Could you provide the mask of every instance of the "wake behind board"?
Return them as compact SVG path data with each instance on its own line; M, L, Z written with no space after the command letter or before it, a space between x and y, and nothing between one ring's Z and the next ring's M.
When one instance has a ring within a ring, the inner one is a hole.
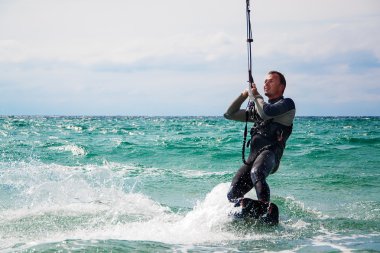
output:
M244 198L237 204L238 206L240 202L239 210L230 214L234 220L251 221L257 221L260 223L268 225L278 225L279 221L279 210L277 206L273 203L266 203L248 198Z

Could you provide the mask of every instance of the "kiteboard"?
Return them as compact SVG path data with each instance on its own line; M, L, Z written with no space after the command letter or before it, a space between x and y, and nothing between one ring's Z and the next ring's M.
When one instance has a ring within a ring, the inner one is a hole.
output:
M269 202L264 202L247 198L243 198L234 206L239 208L237 211L230 213L234 220L249 221L253 221L261 223L267 225L278 225L279 221L279 211L278 206L273 203Z

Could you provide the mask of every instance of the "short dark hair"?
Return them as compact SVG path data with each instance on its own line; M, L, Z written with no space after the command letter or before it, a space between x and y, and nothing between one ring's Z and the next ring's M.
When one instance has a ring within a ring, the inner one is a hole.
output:
M276 74L278 75L280 79L280 83L284 85L286 88L286 80L283 74L277 71L271 70L273 71L269 71L268 74Z

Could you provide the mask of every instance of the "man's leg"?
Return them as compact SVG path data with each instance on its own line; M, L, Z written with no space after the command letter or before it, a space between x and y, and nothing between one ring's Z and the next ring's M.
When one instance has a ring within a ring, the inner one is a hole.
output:
M276 166L276 162L275 155L271 150L265 150L258 156L253 165L251 172L251 179L255 188L258 200L265 202L270 202L270 190L269 186L266 181L266 178Z
M231 185L227 195L228 200L235 203L254 187L251 178L251 166L247 165L244 164L237 172L234 177L231 183Z

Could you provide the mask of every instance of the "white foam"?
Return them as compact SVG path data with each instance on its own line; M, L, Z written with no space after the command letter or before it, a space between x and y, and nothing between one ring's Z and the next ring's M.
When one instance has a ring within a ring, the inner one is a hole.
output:
M76 132L80 132L78 133L82 132L83 128L79 126L68 125L67 127L66 125L66 129L75 131Z
M71 145L67 145L56 147L50 147L49 149L53 150L64 151L69 151L75 156L82 156L86 155L86 151L82 148L78 146L70 144Z
M63 187L57 187L57 194L52 192L49 200L34 203L34 205L16 210L9 210L0 213L3 223L33 222L40 219L52 222L39 229L39 231L25 231L21 234L13 234L7 238L0 238L1 244L10 246L20 243L26 243L25 247L37 244L74 239L87 240L98 239L105 240L109 239L155 241L166 243L190 244L194 243L211 242L237 239L238 237L231 232L223 231L223 225L229 221L227 215L231 208L225 198L225 193L228 188L228 184L220 184L209 193L204 201L198 203L194 209L185 215L172 212L169 208L161 205L142 194L128 193L112 188L103 188L99 191L90 188L82 182L75 180L71 183L67 183L70 179L60 182ZM54 219L50 221L52 215L56 217L88 217L82 224L70 224L74 229L56 231L57 224L54 224ZM30 190L29 194L33 195L45 192L43 188L52 190L53 185L47 183ZM128 221L128 217L135 215L142 218ZM71 199L67 197L74 193ZM59 192L64 196L58 197ZM35 227L39 224L31 224ZM84 194L88 195L86 200ZM75 188L70 191L70 187ZM82 193L77 191L82 189ZM36 195L36 199L41 198ZM77 202L73 203L74 198Z
M205 200L198 203L193 210L184 215L182 215L162 210L151 219L147 220L124 223L103 227L100 229L93 229L82 231L77 231L73 234L74 238L89 240L94 239L102 240L113 239L123 240L154 241L172 244L194 244L210 242L222 242L227 240L258 239L270 238L273 235L249 233L242 237L232 231L226 230L225 225L231 221L227 214L233 209L232 205L227 202L225 194L229 187L229 183L218 184L206 197ZM160 205L156 203L153 208L157 208ZM136 207L141 211L142 206Z
M121 240L153 241L165 243L186 245L204 243L215 243L238 240L271 240L275 235L271 233L259 233L252 231L241 235L228 226L231 221L228 215L233 209L232 205L225 199L230 183L222 183L216 186L187 213L177 212L153 200L149 196L131 191L126 189L124 177L129 170L141 170L141 168L115 163L106 162L101 166L80 166L72 167L59 165L35 163L18 163L14 169L2 170L3 174L4 184L10 184L16 187L22 197L14 207L0 212L0 225L4 227L13 227L7 235L0 238L0 250L24 243L26 249L34 244L57 242L70 239L87 240L106 240L110 239ZM167 170L155 168L144 168L143 172L149 175L165 172ZM302 230L309 225L301 220L292 225L295 230ZM280 237L293 236L285 232Z
M237 239L238 237L232 233L227 231L223 231L223 226L229 221L228 214L231 210L231 205L226 202L225 193L228 188L228 184L220 184L213 189L206 197L204 201L198 203L195 208L184 216L171 212L164 212L147 221L140 221L103 228L99 231L86 231L92 235L86 239L109 239L132 240L155 241L166 243L185 244L189 244ZM79 237L82 237L81 231Z
M314 237L312 241L312 244L316 246L325 246L333 248L341 251L347 253L352 252L352 249L351 249L347 247L338 242L341 240L340 236L338 236L334 233L330 232L322 227L319 231L323 233L322 234Z
M111 140L114 144L115 142L115 146L118 147L122 144L122 139L120 138L111 138Z
M197 170L181 170L180 172L184 177L189 178L202 178L206 176L211 176L216 175L221 176L231 173L229 172L222 172L224 171L213 172Z
M290 196L286 197L286 203L290 209L299 209L303 211L314 215L321 219L326 219L330 217L316 209L308 208L310 207L305 207L305 204L300 201L296 200L293 196Z
M138 218L140 222L155 219L157 217L165 217L166 213L170 213L170 209L159 204L142 194L125 192L121 186L121 181L118 173L108 169L107 166L71 167L56 165L31 164L19 163L17 171L13 168L3 171L7 182L16 187L20 192L21 197L18 201L21 206L0 211L0 224L2 232L7 231L6 235L0 237L0 250L19 244L26 243L25 247L36 244L59 241L74 238L80 239L85 238L91 239L95 235L103 230L105 223L108 231L111 235L119 222L125 225L124 218ZM100 180L94 183L94 178Z
M298 229L302 229L306 228L312 224L306 222L302 220L300 220L296 221L294 224L290 225L294 228Z

